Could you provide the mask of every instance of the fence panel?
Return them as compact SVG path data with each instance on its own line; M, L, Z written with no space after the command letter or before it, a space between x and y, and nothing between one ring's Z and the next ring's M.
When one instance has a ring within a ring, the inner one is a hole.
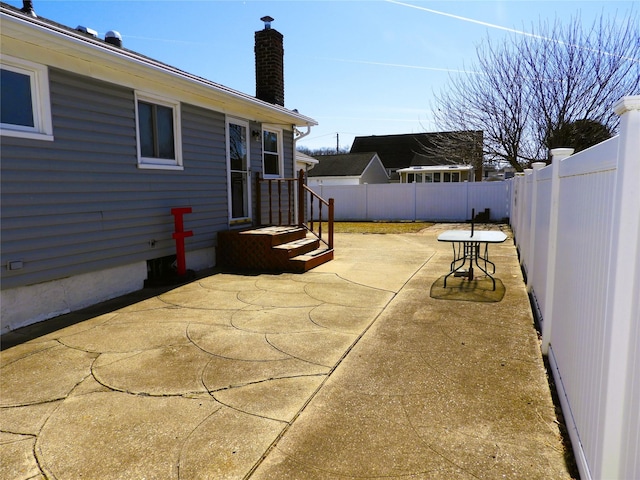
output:
M516 239L516 243L520 257L520 261L524 272L528 272L529 268L528 261L530 253L529 247L531 231L531 225L533 182L532 172L529 169L521 180L521 186L520 197L522 201L520 207L518 225L519 234Z
M470 220L472 208L478 213L490 208L492 221L501 221L509 218L510 204L510 182L466 182L462 183L437 183L338 185L320 185L312 187L314 191L324 198L334 198L336 221L413 221L417 220L463 222Z
M417 208L416 213L418 219L433 221L468 221L471 217L471 210L468 206L468 183L457 183L455 184L416 184Z
M416 200L415 199L415 188L413 184L367 184L368 191L367 204L367 215L366 220L416 220L415 211Z
M339 186L325 186L319 185L311 187L313 191L325 199L334 198L335 204L335 220L362 220L366 217L367 203L367 185Z
M473 182L466 184L468 189L467 212L474 208L477 213L487 209L491 209L491 219L497 221L502 221L508 218L510 214L510 192L511 182L507 181L500 181L496 182Z
M554 164L514 178L511 190L511 223L530 291L538 306L542 321L542 349L547 352L582 478L640 478L640 283L640 126L640 96L622 98L614 109L621 118L620 135L572 156L564 149L553 150Z
M544 310L546 298L547 272L550 216L551 212L551 204L552 170L551 165L536 172L535 184L536 196L536 212L532 228L532 257L534 260L528 269L528 283L535 307L538 309L539 318L543 321L545 314Z
M586 458L590 459L590 467L594 472L600 469L598 452L602 447L601 443L603 400L607 385L606 373L607 347L605 342L607 285L609 252L611 247L612 194L615 184L615 170L601 171L598 164L606 164L606 155L615 152L603 152L601 147L568 158L560 165L560 195L559 199L556 277L555 284L557 301L553 306L553 318L563 320L553 324L551 336L551 346L556 364L562 375L566 396L571 406L572 416L580 432L580 439ZM594 168L588 173L589 164Z

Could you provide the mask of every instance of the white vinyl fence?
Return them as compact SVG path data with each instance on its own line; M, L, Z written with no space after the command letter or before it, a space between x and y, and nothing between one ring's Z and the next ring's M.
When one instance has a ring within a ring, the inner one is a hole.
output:
M511 223L531 296L541 323L543 352L548 355L582 479L640 479L640 96L621 98L614 110L621 118L620 135L573 156L570 149L554 149L552 165L536 164L530 170L512 180Z
M376 184L350 185L318 185L311 188L324 199L335 198L335 221L374 221L378 220L411 221L421 220L433 221L465 222L471 219L472 208L477 214L489 209L491 221L501 221L509 217L511 181L491 182Z

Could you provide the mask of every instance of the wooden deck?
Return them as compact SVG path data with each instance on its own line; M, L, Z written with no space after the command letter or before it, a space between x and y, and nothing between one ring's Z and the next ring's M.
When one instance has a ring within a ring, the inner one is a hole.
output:
M333 259L333 250L322 243L315 236L308 234L305 228L294 226L268 226L244 230L219 232L218 236L217 265L223 268L245 271L276 272L285 272L302 273Z

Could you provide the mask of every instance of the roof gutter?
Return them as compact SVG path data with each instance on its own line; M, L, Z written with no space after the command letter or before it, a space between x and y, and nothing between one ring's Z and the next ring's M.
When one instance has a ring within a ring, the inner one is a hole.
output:
M302 132L296 128L294 131L296 136L295 139L297 141L307 136L311 133L311 125L306 125L307 132Z

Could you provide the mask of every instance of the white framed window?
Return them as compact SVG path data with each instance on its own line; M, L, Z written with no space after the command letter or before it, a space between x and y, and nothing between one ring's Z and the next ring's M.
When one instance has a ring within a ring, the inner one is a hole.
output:
M228 117L226 121L227 162L229 215L230 223L236 224L250 222L251 214L251 181L250 158L249 123L245 121Z
M48 71L47 66L4 55L0 55L0 135L53 141L53 133L49 89Z
M180 106L179 102L146 93L136 92L135 97L136 125L138 161L138 168L157 169L167 169L182 170L182 146L181 139Z
M265 178L284 177L284 169L282 155L283 155L282 138L282 130L280 129L269 127L263 127L263 174Z

